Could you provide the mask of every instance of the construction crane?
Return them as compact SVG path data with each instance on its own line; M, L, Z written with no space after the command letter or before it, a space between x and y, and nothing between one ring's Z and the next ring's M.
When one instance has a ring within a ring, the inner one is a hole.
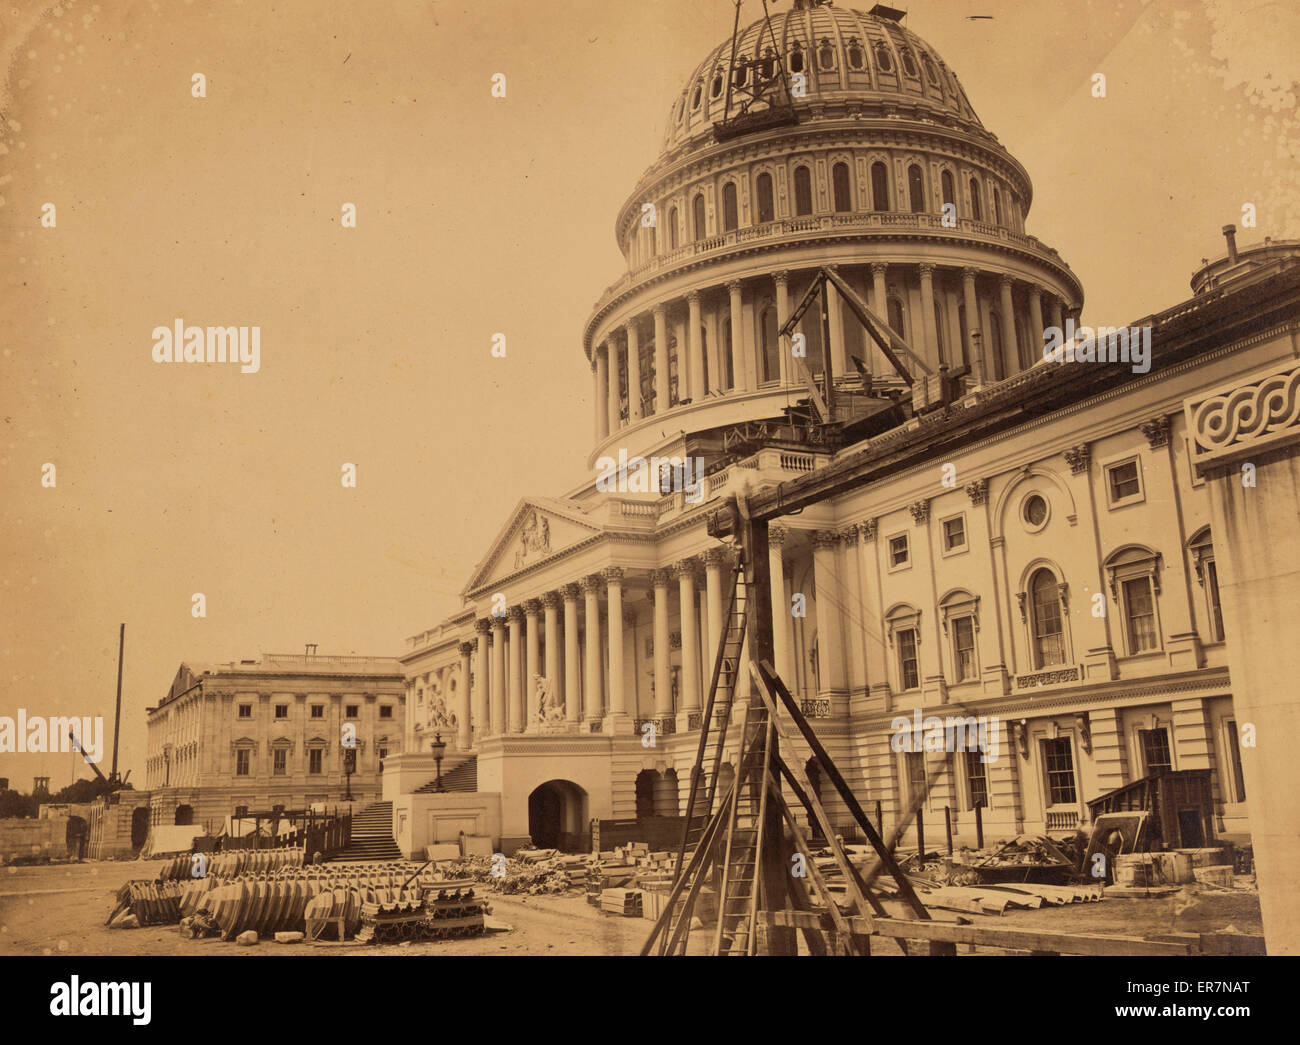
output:
M764 32L760 31L753 56L737 56L742 0L737 0L722 119L715 123L713 129L715 140L721 142L760 130L798 123L784 57L773 32L767 0L761 0L767 41L764 45Z

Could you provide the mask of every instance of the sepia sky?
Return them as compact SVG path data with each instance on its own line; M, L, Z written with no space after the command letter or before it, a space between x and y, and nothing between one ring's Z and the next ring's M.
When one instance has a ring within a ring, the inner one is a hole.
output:
M0 420L0 715L103 714L111 732L118 622L127 622L122 765L144 786L145 707L160 700L181 660L236 660L268 652L399 654L408 635L438 623L521 495L559 495L581 480L592 433L591 379L579 342L589 306L623 271L612 233L615 212L657 153L674 95L708 50L731 35L729 0L416 1L412 0L107 0L103 3L0 0ZM932 44L956 72L983 122L1027 168L1036 188L1027 230L1061 251L1086 287L1085 320L1117 326L1180 302L1199 259L1223 253L1220 229L1254 202L1260 228L1240 231L1240 242L1300 236L1297 99L1300 11L1291 0L934 1L913 6L904 24ZM180 318L191 324L261 326L261 370L152 362L152 330ZM75 756L0 755L0 775L26 791L37 773L67 785ZM342 203L357 205L357 229L340 228ZM507 334L507 358L491 358L490 337ZM1107 74L1107 98L1091 97L1090 76ZM507 76L507 98L490 97L492 74ZM57 227L41 228L42 204L56 204ZM343 463L357 465L356 489L340 485ZM194 592L206 595L206 619L190 616ZM207 76L207 97L191 97L192 74ZM44 463L56 465L56 487L40 485ZM758 18L762 4L746 0L742 23Z

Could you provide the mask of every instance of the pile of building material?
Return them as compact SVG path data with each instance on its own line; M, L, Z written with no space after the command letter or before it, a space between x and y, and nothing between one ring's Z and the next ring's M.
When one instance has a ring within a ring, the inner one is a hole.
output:
M586 858L563 855L551 849L552 855L542 862L532 863L503 858L496 854L489 856L469 856L459 860L440 863L440 872L451 879L468 879L488 885L495 891L505 894L527 893L534 895L563 893L575 886L581 886L586 879L585 868Z
M1013 882L1026 882L1060 884L1077 879L1078 856L1071 841L1056 842L1044 835L1021 835L1015 839L981 851L962 850L960 856L953 860L953 869L958 873L976 873L978 881L967 884L983 884Z
M174 923L180 919L181 886L173 882L127 881L118 891L115 898L116 903L105 924L127 927ZM134 917L134 922L128 921L128 915Z
M444 939L480 935L485 931L486 904L476 898L472 888L451 890L425 891L419 901L413 901L409 890L403 898L366 901L361 906L361 927L355 936L358 943L378 942L386 943L416 940Z
M586 882L587 903L599 907L601 894L608 889L632 886L636 871L635 866L629 864L597 862L588 867Z
M600 895L599 909L603 912L615 914L625 917L642 917L643 911L642 891L637 889L619 888L610 888L602 891Z

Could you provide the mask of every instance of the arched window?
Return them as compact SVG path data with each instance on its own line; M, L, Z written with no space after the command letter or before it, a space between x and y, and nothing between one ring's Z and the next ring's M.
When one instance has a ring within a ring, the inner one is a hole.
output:
M872 164L871 171L873 206L876 211L890 211L890 206L888 183L888 174L885 162L878 161Z
M796 42L790 54L789 63L791 73L801 73L804 68L804 58L800 44Z
M913 213L920 213L925 210L924 189L922 172L919 165L913 164L908 167L908 183L910 208Z
M706 214L704 197L702 193L696 193L692 204L693 214L693 234L696 241L706 239Z
M925 69L927 77L931 84L936 87L940 86L936 68L933 62L927 54L922 54L922 63Z
M982 209L980 197L980 187L977 179L972 178L969 185L971 198L971 218L976 221L982 221Z
M889 296L887 309L889 326L901 337L907 338L905 319L905 311L902 301L896 296Z
M1040 669L1066 662L1066 656L1061 608L1060 587L1056 578L1050 570L1043 568L1036 571L1031 578L1029 588L1030 618L1035 667Z
M904 48L902 51L902 59L905 71L908 76L919 78L919 69L910 49Z
M762 354L762 382L773 382L779 380L779 346L777 317L775 307L770 305L763 308L760 315L760 323Z
M670 208L668 215L668 230L669 250L675 250L678 246L678 212L676 206Z
M756 192L759 224L765 224L771 222L775 219L773 185L771 173L764 172L759 174L756 180Z
M955 215L955 184L951 172L944 169L941 173L941 192L944 205L953 205Z
M735 231L738 227L738 214L737 193L735 183L729 181L724 185L723 192L724 232Z
M893 71L893 62L892 57L886 45L882 42L878 41L875 46L876 63L880 71L888 73Z
M851 38L847 52L848 60L850 67L855 70L863 70L865 63L865 53L856 38Z
M775 74L775 68L776 64L773 51L770 47L765 49L763 60L759 66L759 74L762 80L766 81L772 79Z
M832 167L832 179L834 202L834 209L838 212L846 212L852 210L849 168L845 162L839 162Z
M733 79L734 86L738 88L744 88L748 81L748 59L746 55L739 55L736 60L736 64Z
M715 99L722 95L724 86L724 77L720 67L715 73L710 85L710 96Z
M820 68L825 71L832 71L835 67L835 52L828 38L823 38L818 51L818 63Z
M1198 584L1203 588L1206 601L1208 630L1211 642L1220 642L1224 640L1225 633L1216 564L1211 531L1207 526L1192 537L1189 546Z
M813 210L810 168L801 165L795 168L794 175L795 201L795 211L798 216L811 215Z
M1105 564L1108 583L1112 597L1118 602L1123 624L1126 653L1131 656L1159 650L1162 646L1157 603L1160 587L1159 581L1161 570L1160 553L1144 546L1132 545L1120 550L1107 559Z
M996 224L1000 225L1003 224L1003 216L1001 200L1001 196L998 188L995 184L992 189L992 195L994 207L994 215Z
M702 85L697 84L693 92L691 108L695 110L699 108L702 100Z

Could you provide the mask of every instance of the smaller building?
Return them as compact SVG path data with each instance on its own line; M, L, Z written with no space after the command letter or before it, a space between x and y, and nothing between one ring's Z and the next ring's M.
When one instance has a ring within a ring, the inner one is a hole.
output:
M153 824L216 824L229 816L259 810L303 808L313 803L343 802L348 794L360 805L379 799L382 760L400 750L405 716L405 682L400 663L385 657L317 655L310 646L307 654L266 654L257 659L221 664L182 663L164 699L148 710L147 786L152 793L151 820ZM355 750L355 763L348 779L345 752Z

